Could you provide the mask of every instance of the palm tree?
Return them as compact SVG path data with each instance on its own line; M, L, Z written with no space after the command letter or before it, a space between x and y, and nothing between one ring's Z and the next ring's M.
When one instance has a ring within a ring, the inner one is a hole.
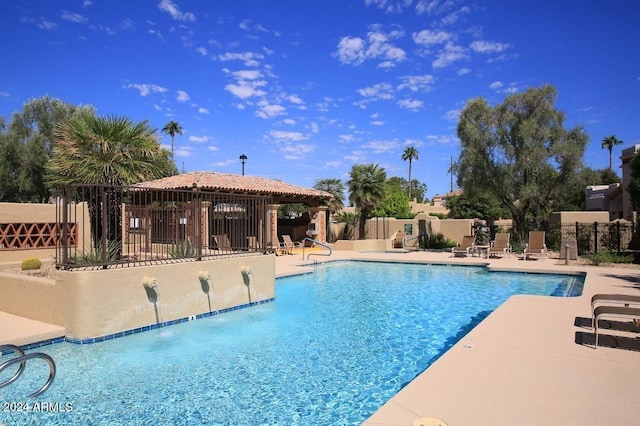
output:
M606 137L602 140L602 149L607 148L609 152L609 170L612 170L612 154L613 146L616 145L621 144L624 142L621 140L617 139L615 135L611 135Z
M334 197L325 203L328 208L326 212L326 235L329 236L330 232L330 215L335 214L343 208L344 204L344 198L345 186L341 180L333 178L326 179L320 179L316 181L313 187L318 190L321 190L330 193Z
M403 161L409 161L408 187L408 195L410 201L411 199L411 178L412 160L418 160L418 151L414 147L410 146L405 149L401 157Z
M364 239L366 220L370 212L384 199L385 191L386 172L376 164L358 164L353 166L350 175L351 179L347 182L350 194L348 200L360 210L359 239Z
M175 121L171 121L163 127L162 132L171 136L171 158L174 159L174 138L176 134L182 135L183 130L179 123Z
M54 132L54 145L52 157L47 166L47 177L49 186L55 188L78 183L89 184L126 185L176 174L175 165L168 157L170 152L161 148L154 129L149 127L148 121L136 123L125 117L110 116L97 118L91 111L84 111L77 114L65 122L59 123ZM104 235L108 241L119 243L121 235L121 212L122 192L114 188L104 189L108 198L107 207L109 211L107 229L103 229L99 203L94 195L88 198L89 213L91 221L91 232L94 244L98 244ZM115 250L119 251L119 244Z

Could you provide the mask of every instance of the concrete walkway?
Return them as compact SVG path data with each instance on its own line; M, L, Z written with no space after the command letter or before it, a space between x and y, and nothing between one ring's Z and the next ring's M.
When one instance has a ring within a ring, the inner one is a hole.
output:
M50 324L21 317L0 311L0 345L7 344L12 344L20 346L42 341L54 339L60 337L64 337L67 330L63 327Z

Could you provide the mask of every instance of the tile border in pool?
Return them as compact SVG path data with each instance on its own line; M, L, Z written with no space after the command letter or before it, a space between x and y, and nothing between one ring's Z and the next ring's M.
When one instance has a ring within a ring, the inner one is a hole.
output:
M215 311L211 311L191 316L140 327L99 337L83 339L77 339L69 337L59 337L29 344L19 346L24 350L29 350L58 343L66 342L81 345L96 343L114 339L139 333L178 324L189 321L213 316L233 311L263 304L273 302L276 298L271 298L260 301L248 303L234 307L226 308ZM6 355L3 351L0 355Z

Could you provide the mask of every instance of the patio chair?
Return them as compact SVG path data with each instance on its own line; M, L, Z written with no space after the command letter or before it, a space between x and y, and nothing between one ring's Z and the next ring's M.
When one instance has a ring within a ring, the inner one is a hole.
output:
M547 258L546 257L547 248L545 242L545 231L529 231L529 240L524 251L524 260L527 260L527 256L535 255L539 255L543 258Z
M231 244L227 235L225 234L221 234L219 235L214 235L214 239L216 243L218 251L229 251L229 253L232 249Z
M406 234L402 232L397 232L394 239L393 244L393 248L404 248L405 242L404 240L406 236Z
M488 252L489 256L498 255L504 256L502 255L510 256L512 250L510 244L510 233L496 233L495 238L491 245Z
M452 247L452 256L466 256L471 255L474 249L474 245L475 237L471 235L465 235L462 240L458 247Z
M287 254L294 254L293 252L294 248L298 247L298 248L302 247L300 243L299 242L295 242L291 239L290 235L282 235L283 242L282 244L282 248L284 248Z
M625 306L623 307L629 307L630 305L634 305L640 306L640 295L614 294L596 294L591 297L592 324L595 324L595 309L597 305L604 304L620 304Z
M597 348L599 343L598 320L602 317L620 319L633 320L637 325L640 318L640 309L621 306L599 306L594 309L593 326L595 333L595 347Z
M249 250L253 251L257 251L261 249L260 248L258 244L257 239L255 236L246 236Z

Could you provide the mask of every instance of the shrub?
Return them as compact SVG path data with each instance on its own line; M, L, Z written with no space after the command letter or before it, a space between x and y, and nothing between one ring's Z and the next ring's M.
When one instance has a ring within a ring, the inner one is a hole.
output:
M599 251L596 253L591 253L585 256L591 263L593 265L599 265L603 263L621 264L622 263L633 263L634 259L633 254L618 253L611 251Z
M177 258L187 258L196 257L197 253L197 250L188 239L177 242L169 251L172 257Z
M440 249L451 248L457 246L456 242L445 238L442 233L438 233L433 235L429 235L429 239L421 239L420 244L421 248L426 249Z
M22 261L21 268L23 270L35 270L40 269L41 265L41 261L39 259L35 258L28 258Z

